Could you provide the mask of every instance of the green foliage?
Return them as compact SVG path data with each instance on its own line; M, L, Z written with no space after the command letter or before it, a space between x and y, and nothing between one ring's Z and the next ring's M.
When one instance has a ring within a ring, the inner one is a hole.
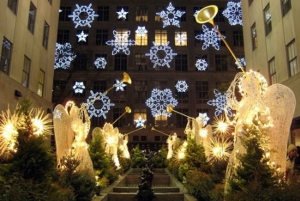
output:
M158 153L153 156L152 155L151 162L153 164L153 168L166 168L167 166L167 149L163 146L158 152Z
M141 168L145 166L146 164L146 158L145 158L143 153L141 151L138 145L137 146L133 148L133 153L131 158L132 160L131 167L134 168Z
M121 168L117 171L121 174L122 174L126 172L130 169L131 165L131 159L127 158L124 157L123 154L122 150L118 148L118 155L119 161Z

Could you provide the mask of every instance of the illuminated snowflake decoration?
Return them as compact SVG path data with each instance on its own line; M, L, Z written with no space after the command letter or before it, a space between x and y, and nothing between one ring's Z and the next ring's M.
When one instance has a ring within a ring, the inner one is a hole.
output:
M240 64L243 69L245 69L246 65L246 63L245 58L237 58L238 62L236 61L235 63L239 69L241 67L238 65ZM239 61L239 64L238 63Z
M83 93L83 91L85 88L84 83L82 82L75 82L74 86L73 87L75 93Z
M175 86L178 92L186 92L188 88L188 86L186 82L187 81L184 81L180 80L182 81L177 81L176 85Z
M216 115L214 116L219 116L223 111L226 105L226 95L221 93L216 89L214 89L214 92L216 99L210 100L206 103L209 105L216 106L216 109L214 114ZM228 108L228 112L227 110L229 116L232 116L232 113L230 108Z
M95 67L98 69L105 69L105 67L107 63L106 59L103 57L98 57L94 62Z
M227 8L221 13L229 20L229 24L232 25L243 25L242 17L242 13L241 2L235 2L229 1L227 4Z
M154 63L153 69L154 68L157 66L167 66L169 69L170 67L169 63L172 61L173 57L174 56L178 54L173 52L172 48L168 46L169 42L168 41L166 45L156 45L154 41L153 43L155 45L151 47L150 52L145 54L146 56L150 56L150 59L152 63Z
M124 91L124 87L127 86L125 83L121 82L120 81L116 79L116 83L113 85L116 89L116 91L120 91L118 90L123 91Z
M136 124L136 128L139 127L144 127L144 123L146 122L146 119L143 119L140 115L139 118L134 120L135 124Z
M76 57L75 53L72 52L72 47L70 43L61 44L57 43L56 44L55 61L54 65L54 69L62 68L63 69L67 69L69 68L71 63L74 59Z
M135 41L133 40L128 39L129 35L130 35L130 31L126 31L125 33L121 34L114 30L113 32L115 39L116 40L110 40L106 42L106 44L114 47L113 52L112 50L112 55L114 55L121 51L122 51L127 55L131 54L130 53L128 46L130 46L135 45Z
M94 20L94 18L99 16L99 15L94 13L96 12L91 8L92 4L89 4L89 6L80 6L77 4L76 3L76 8L73 12L73 14L68 16L68 17L72 18L73 22L76 24L75 27L76 29L78 26L82 26L82 27L86 26L91 27L91 25L90 25Z
M151 97L150 98L146 100L146 104L151 110L152 115L155 117L155 116L164 115L170 117L172 113L168 113L166 110L166 109L168 105L172 105L173 107L177 106L178 102L175 98L172 97L172 91L169 89L159 90L161 89L153 89L151 93Z
M210 29L205 25L203 23L202 28L204 33L199 35L195 36L196 39L204 41L204 42L202 46L202 50L204 50L208 48L211 44L216 50L219 50L219 42L221 39L221 37L220 37L215 29L215 28ZM218 26L214 26L216 27L217 30L218 28ZM223 37L225 38L224 35Z
M137 31L136 29L135 33L140 36L145 36L148 32L145 27L146 26L140 27L142 26L138 26Z
M168 7L166 11L157 12L156 14L160 16L163 20L163 28L165 28L167 26L171 25L175 26L180 27L179 22L181 21L177 18L180 18L186 12L182 11L178 11L180 10L175 11L175 7L173 6L171 2L170 2Z
M78 40L78 42L82 41L86 42L86 38L88 35L89 34L85 34L83 30L80 34L77 34Z
M118 15L118 19L123 19L121 18L126 19L126 15L129 13L125 11L124 10L122 7L121 11L115 13L119 14Z
M209 120L210 119L207 115L207 113L199 113L198 118L201 118L203 123L203 126L205 126Z
M94 93L91 89L90 94L91 92L91 96L88 97L87 102L87 110L90 115L89 114L89 118L95 117L99 117L103 116L104 119L106 119L106 114L110 109L110 107L116 105L113 103L111 103L109 97L104 94L103 94L99 92ZM98 100L102 102L102 107L100 108L96 108L94 105L95 101L97 101Z
M187 35L185 34L177 34L175 38L176 41L180 44L186 44L187 39Z
M208 65L207 61L204 59L199 59L197 60L195 65L199 72L200 71L205 71L207 69Z

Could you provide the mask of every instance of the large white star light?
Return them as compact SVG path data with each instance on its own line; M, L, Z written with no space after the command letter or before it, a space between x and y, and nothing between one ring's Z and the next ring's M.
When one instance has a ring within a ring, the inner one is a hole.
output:
M179 23L180 21L176 18L180 18L186 12L182 11L178 11L180 10L175 11L175 7L173 6L171 2L170 2L168 7L166 11L157 12L156 14L160 16L163 20L163 28L165 28L167 26L171 25L175 26L180 27Z
M117 79L116 78L116 82L113 86L116 88L116 92L117 91L121 90L119 91L124 91L124 87L127 86L124 82L122 82Z
M178 81L177 82L175 86L178 92L186 92L188 88L188 83L187 85L186 81L180 80Z
M202 26L203 32L204 33L196 36L195 37L196 39L204 41L203 45L202 46L202 50L203 50L207 49L211 44L216 50L219 50L219 42L221 39L221 38L215 29L218 29L218 26L215 26L215 28L209 29L206 25L203 24ZM224 35L223 38L225 39Z
M106 59L103 57L98 57L94 62L95 67L98 69L105 69L105 67L107 63Z
M90 115L89 114L89 118L95 117L99 117L103 116L104 119L106 119L106 114L110 109L110 107L116 105L113 103L111 103L109 97L104 94L103 94L99 92L94 93L91 89L90 94L91 92L91 96L88 97L87 102L87 110ZM98 100L102 102L102 107L100 108L96 108L94 105L94 103Z
M159 90L161 89L153 89L151 93L151 97L150 98L146 100L146 104L151 110L152 115L155 117L155 116L164 115L170 117L172 113L168 113L166 110L166 109L168 105L172 105L173 107L177 106L178 102L173 96L172 98L172 91L169 89Z
M146 26L138 26L137 31L136 29L135 33L140 36L145 36L148 32L145 27Z
M125 11L124 10L122 7L121 11L116 12L118 15L118 19L123 19L121 18L126 19L126 15L129 13Z
M127 31L122 33L118 33L118 32L114 30L113 32L115 39L116 40L110 40L106 42L106 44L114 47L113 52L112 50L112 55L114 55L121 51L122 51L127 55L131 54L130 53L130 51L128 47L129 46L135 45L135 41L133 40L128 39L129 35L130 35L130 31Z
M169 69L170 67L169 63L172 61L173 57L173 56L177 55L177 53L173 53L172 47L168 46L169 42L169 40L166 45L158 45L154 42L153 41L154 46L151 47L150 52L145 54L146 56L150 56L150 59L152 63L154 63L153 69L154 68L158 65L159 66L167 66Z
M235 25L240 24L238 25L243 25L242 17L242 13L241 2L235 2L229 1L227 4L227 8L221 13L227 18L228 18L230 26L231 25Z
M84 82L78 82L76 81L73 87L75 93L83 93L84 88L85 90Z
M74 59L76 56L74 52L72 52L72 47L70 43L61 44L57 43L56 44L55 61L54 65L54 69L62 68L63 69L67 69L69 68L71 63Z
M146 122L146 119L143 119L140 115L139 118L134 120L135 124L136 124L136 128L139 127L144 127L144 123Z
M80 34L77 34L78 40L78 42L82 41L86 42L86 38L88 35L89 34L85 34L83 30Z
M75 24L75 28L79 27L77 26L82 26L82 27L86 26L91 27L91 25L90 25L94 20L94 18L99 16L99 15L94 13L96 12L91 8L92 4L89 4L89 6L84 6L86 5L80 6L77 4L76 3L76 8L73 12L72 15L67 16L71 18Z
M200 71L205 71L207 69L208 65L207 61L204 59L199 59L197 60L195 65L199 72Z
M209 105L216 106L216 109L214 114L216 115L214 116L219 116L223 111L227 103L226 102L226 94L224 94L220 93L217 89L214 89L214 93L216 97L216 99L210 100L206 103ZM230 108L229 107L227 111L228 115L228 116L232 116L232 112Z

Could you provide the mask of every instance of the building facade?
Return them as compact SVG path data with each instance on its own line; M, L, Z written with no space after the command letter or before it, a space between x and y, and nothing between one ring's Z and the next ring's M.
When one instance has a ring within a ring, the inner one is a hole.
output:
M300 103L300 95L299 91L300 81L300 72L299 59L298 55L300 55L300 28L298 25L298 20L300 16L298 9L300 6L300 2L296 0L278 0L274 1L254 0L242 0L244 41L250 41L245 44L245 56L247 64L247 69L259 70L267 80L269 84L280 83L289 87L294 93L296 97L296 102ZM297 103L291 130L292 134L290 140L294 143L300 145L300 107Z
M8 109L14 110L17 103L25 98L32 101L34 107L42 108L46 111L51 112L53 106L52 101L53 70L55 50L55 45L57 34L60 0L4 0L0 2L0 31L1 47L0 52L1 56L0 61L0 83L1 89L0 110L4 111Z
M166 141L168 134L176 133L180 138L185 138L184 132L188 119L185 115L196 118L200 113L207 113L212 122L216 107L206 103L210 100L217 99L214 89L223 94L236 74L240 71L237 67L233 58L223 42L217 40L207 45L210 35L213 31L212 24L197 24L194 16L195 12L206 6L213 4L218 6L219 11L214 20L225 39L239 58L244 56L244 48L242 26L231 26L221 12L226 8L228 2L224 0L214 1L201 1L197 0L179 1L154 0L150 2L143 0L136 1L128 0L121 1L111 0L93 0L87 1L79 0L75 2L70 0L62 0L57 39L57 44L64 44L68 43L72 46L71 51L76 57L67 68L59 64L54 73L53 98L53 105L63 104L72 99L78 106L89 101L91 96L97 93L103 93L121 80L125 71L131 78L133 84L127 84L123 91L114 89L108 91L106 95L113 104L106 113L99 115L102 111L103 107L107 107L106 103L99 99L94 102L90 112L92 127L103 127L106 121L119 128L120 132L129 135L129 149L138 144L142 149L147 148L158 150ZM153 110L165 107L162 103L171 101L173 97L178 103L169 117L162 115L153 115ZM146 128L136 127L136 120L140 117L145 120ZM151 97L155 99L157 104L153 109L145 104ZM84 88L81 93L75 92L78 83L82 83ZM131 108L131 113L124 114L126 106ZM103 57L107 65L103 69L103 59L96 60ZM157 89L164 94L160 96L154 89ZM184 81L179 83L179 89L175 88L178 81ZM184 82L188 87L186 91L181 92L185 87ZM78 37L87 35L83 40ZM206 63L197 63L200 59ZM168 96L171 90L172 95Z

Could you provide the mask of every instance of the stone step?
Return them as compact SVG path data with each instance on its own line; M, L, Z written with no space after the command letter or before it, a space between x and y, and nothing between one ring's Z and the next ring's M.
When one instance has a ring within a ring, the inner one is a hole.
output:
M182 193L156 193L155 191L154 196L151 201L183 201L184 199L184 194ZM108 201L138 201L138 198L136 193L118 193L110 192L112 193L108 193Z
M153 189L155 193L170 192L180 192L180 189L177 187L153 187ZM114 187L113 190L113 192L135 192L135 194L138 190L138 187Z

